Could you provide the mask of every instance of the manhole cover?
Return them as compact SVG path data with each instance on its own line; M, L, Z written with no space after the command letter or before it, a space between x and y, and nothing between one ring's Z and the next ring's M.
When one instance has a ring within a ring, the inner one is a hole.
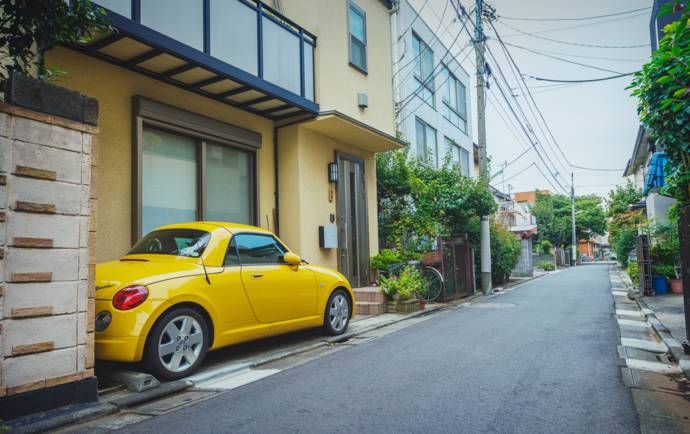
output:
M516 307L518 305L511 303L483 303L479 302L481 303L473 303L466 307L475 308L493 308L497 309L506 308Z

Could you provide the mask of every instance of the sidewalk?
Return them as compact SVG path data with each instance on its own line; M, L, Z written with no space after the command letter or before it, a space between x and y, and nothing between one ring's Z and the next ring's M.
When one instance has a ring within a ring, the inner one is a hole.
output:
M675 339L681 342L686 341L686 336L685 321L683 305L683 294L669 294L665 295L646 296L640 300L651 310L654 311L655 315L668 329Z
M621 368L623 382L630 388L633 400L639 416L641 433L690 433L690 395L688 391L688 379L682 374L688 375L690 364L677 343L644 300L635 300L628 298L628 292L633 286L628 274L612 266L610 270L611 290L614 302L616 318L620 328L621 344L618 349L620 357L625 360L625 367Z

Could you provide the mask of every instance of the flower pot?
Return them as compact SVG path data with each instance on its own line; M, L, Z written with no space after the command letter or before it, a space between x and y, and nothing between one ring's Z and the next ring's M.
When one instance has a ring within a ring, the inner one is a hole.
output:
M671 291L672 293L677 294L682 294L683 292L683 280L681 279L671 279L669 280Z
M652 287L656 295L664 295L668 293L668 283L666 277L661 275L657 275L652 278Z

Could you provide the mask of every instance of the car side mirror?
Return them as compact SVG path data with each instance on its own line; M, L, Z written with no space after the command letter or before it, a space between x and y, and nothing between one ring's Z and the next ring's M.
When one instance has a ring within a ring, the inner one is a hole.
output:
M283 259L286 263L290 265L297 266L301 264L302 262L301 258L297 255L296 254L291 252L288 252L284 254Z

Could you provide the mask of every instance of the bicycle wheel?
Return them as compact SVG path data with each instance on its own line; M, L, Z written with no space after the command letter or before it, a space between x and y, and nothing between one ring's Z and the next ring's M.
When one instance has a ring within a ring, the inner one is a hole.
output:
M427 280L428 286L428 290L423 298L425 298L428 302L432 302L438 299L444 286L444 280L442 275L437 269L433 267L428 266L422 268L421 273L423 278Z

